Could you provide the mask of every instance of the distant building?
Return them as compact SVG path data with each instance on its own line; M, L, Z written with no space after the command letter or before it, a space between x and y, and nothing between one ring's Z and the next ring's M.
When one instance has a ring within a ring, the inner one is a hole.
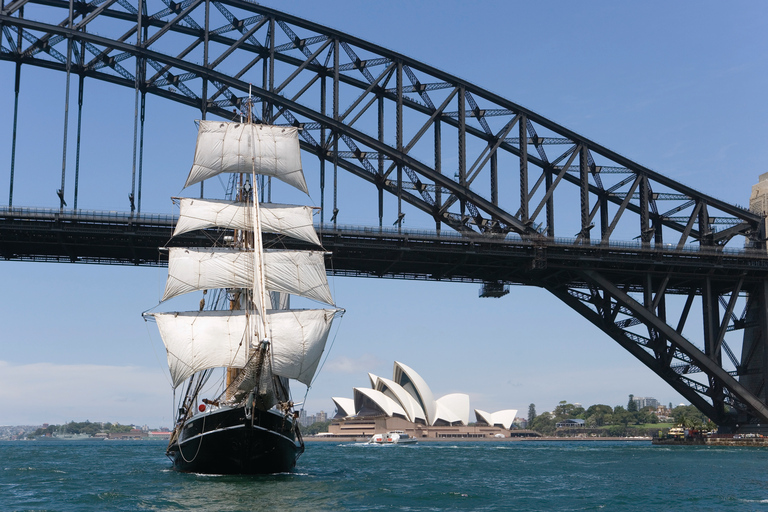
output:
M634 401L636 405L638 410L642 409L649 406L655 409L659 407L659 402L655 398L649 397L633 397L633 401Z
M528 422L526 418L524 418L516 417L513 423L519 428L522 429L526 429L528 426Z
M314 423L319 422L324 422L328 421L328 414L323 411L321 411L318 413L310 415L307 415L305 410L301 410L299 420L300 425L304 426L308 426Z
M660 422L668 422L672 418L671 414L671 410L663 405L659 405L656 409L655 413L657 417Z
M109 433L108 439L113 440L119 439L120 440L139 440L144 439L148 437L148 433L138 429L133 428L130 432L113 433L115 432Z
M568 419L558 423L557 422L556 427L559 428L585 428L585 420L581 419Z

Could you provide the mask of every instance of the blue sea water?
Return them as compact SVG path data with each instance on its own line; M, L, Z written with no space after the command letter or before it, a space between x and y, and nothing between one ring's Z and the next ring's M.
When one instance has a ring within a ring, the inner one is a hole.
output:
M648 442L546 442L542 441L454 442L425 442L408 446L378 446L328 442L310 442L294 473L265 476L209 476L176 473L164 455L165 443L154 441L50 441L46 442L0 442L0 511L354 511L401 510L405 511L588 510L718 510L768 510L768 449L733 447L675 447L653 446Z

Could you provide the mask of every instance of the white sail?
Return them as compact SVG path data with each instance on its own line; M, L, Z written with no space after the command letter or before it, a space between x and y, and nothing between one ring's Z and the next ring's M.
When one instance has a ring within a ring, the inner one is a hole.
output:
M210 311L196 313L154 313L162 340L166 347L168 363L174 389L178 387L183 381L198 371L220 367L230 367L241 368L245 366L248 354L246 339L246 316L242 312Z
M176 313L154 313L163 342L166 346L173 385L175 388L195 372L216 367L244 367L247 360L246 339L248 318L255 320L254 314L248 317L243 310L229 311L180 312ZM326 343L331 323L337 310L280 310L267 312L267 316L271 349L273 374L294 379L308 385L314 376Z
M187 198L180 198L180 216L174 231L173 236L194 230L215 227L244 230L253 230L253 222L250 218L252 208L241 202L218 200L207 200ZM261 228L263 232L282 234L317 245L321 245L312 222L313 209L308 206L299 206L270 203L260 205Z
M297 380L307 385L311 383L322 355L336 310L324 310L289 310L269 311L268 316L272 347L272 364L273 372L277 375Z
M169 248L168 276L162 302L178 295L195 291L218 288L245 288L251 285L253 278L253 252L226 248Z
M308 192L301 165L300 150L297 128L200 120L194 162L184 187L186 187L222 173L240 173L272 176L285 182L308 194Z
M264 252L264 262L266 278L265 286L267 290L287 293L302 296L333 305L334 301L330 291L325 270L324 253L317 251L277 251L269 250Z
M169 248L168 278L165 291L161 300L165 301L173 297L194 291L218 288L248 288L253 285L254 277L253 252L227 248ZM325 273L324 253L317 251L267 251L263 254L266 280L265 284L266 290L283 292L298 295L329 304L334 304Z

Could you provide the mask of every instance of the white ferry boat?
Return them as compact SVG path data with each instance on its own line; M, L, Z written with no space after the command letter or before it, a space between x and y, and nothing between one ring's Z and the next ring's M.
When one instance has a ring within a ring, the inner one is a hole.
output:
M417 439L402 431L397 430L388 432L385 434L376 434L370 438L367 444L414 444L418 442Z

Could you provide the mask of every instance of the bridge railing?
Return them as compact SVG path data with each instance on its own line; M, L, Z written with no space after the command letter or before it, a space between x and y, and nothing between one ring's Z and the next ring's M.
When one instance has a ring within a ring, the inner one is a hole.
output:
M525 238L516 233L512 232L505 235L471 234L450 233L441 231L370 227L365 227L350 225L342 225L324 224L315 226L319 232L329 234L336 232L347 235L378 236L382 235L400 239L418 238L420 240L438 240L444 242L448 240L455 240L463 244L469 240L484 244L515 245L524 245L534 247L559 246L568 246L581 248L590 247L597 249L624 249L634 252L689 254L709 254L713 255L724 254L753 258L768 259L768 254L758 248L735 248L719 246L709 247L703 247L696 244L690 244L678 249L675 244L656 244L652 241L646 244L635 241L614 241L588 240L563 237L535 237Z
M134 223L139 223L143 225L162 226L173 226L179 217L174 215L145 213L139 214L133 214L129 212L74 209L10 207L0 207L0 216L5 219L34 220L42 220L47 221L56 220L85 223L115 224L124 225Z

